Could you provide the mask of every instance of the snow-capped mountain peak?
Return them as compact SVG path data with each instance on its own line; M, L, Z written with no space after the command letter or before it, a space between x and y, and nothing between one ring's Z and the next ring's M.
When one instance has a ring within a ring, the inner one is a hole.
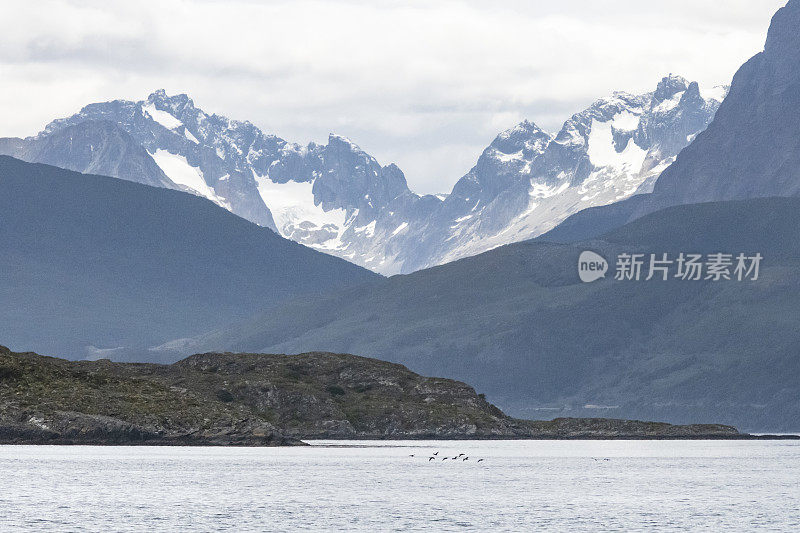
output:
M383 165L348 138L331 132L325 144L296 144L262 131L252 123L202 111L187 94L170 95L160 88L141 101L118 100L87 105L73 116L52 121L38 136L8 143L13 153L75 170L104 173L157 186L174 188L202 196L257 224L272 228L285 237L386 274L412 271L539 235L580 209L614 202L638 192L649 191L658 175L693 138L707 126L728 89L722 87L705 91L681 77L670 75L660 80L653 92L637 95L618 91L570 117L554 136L527 119L498 134L480 155L475 166L445 196L418 195L409 190L404 173L394 164Z
M598 100L585 110L571 116L553 138L527 120L500 134L482 154L476 166L458 182L444 204L446 213L439 225L446 228L438 239L429 238L427 264L415 264L416 268L438 264L481 252L500 245L537 236L552 228L569 215L587 207L608 204L651 189L657 177L711 120L727 88L717 88L704 94L696 82L690 82L679 76L670 75L660 80L653 92L637 95L619 91Z

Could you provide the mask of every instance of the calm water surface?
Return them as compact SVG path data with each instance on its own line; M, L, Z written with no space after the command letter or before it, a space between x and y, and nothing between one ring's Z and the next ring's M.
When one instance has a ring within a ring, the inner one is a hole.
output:
M0 446L0 531L33 530L72 531L154 531L425 530L447 531L466 530L634 531L639 530L800 530L800 441L569 441L361 442L315 441L311 447L281 448L221 448ZM439 460L443 456L454 457L461 452L470 457L468 461ZM436 461L428 459L437 450Z

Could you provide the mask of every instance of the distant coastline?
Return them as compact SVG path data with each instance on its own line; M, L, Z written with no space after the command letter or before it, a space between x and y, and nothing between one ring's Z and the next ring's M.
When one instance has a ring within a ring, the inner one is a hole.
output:
M738 432L734 427L716 424L673 425L668 423L598 418L558 418L548 421L519 420L508 416L465 383L447 379L423 377L398 364L346 354L316 353L289 355L214 353L194 355L171 365L120 363L108 361L71 361L29 353L15 353L0 346L0 444L165 445L190 446L265 446L304 445L303 439L372 440L601 440L796 439L800 436L752 435Z

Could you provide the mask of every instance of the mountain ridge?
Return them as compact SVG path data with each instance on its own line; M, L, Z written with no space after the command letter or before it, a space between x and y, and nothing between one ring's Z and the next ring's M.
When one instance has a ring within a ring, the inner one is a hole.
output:
M326 144L298 145L264 132L248 121L239 121L200 110L186 93L170 96L161 88L140 101L117 100L86 105L75 115L50 122L38 135L24 139L0 139L0 153L84 172L93 172L189 192L202 196L255 223L273 229L286 238L385 274L406 273L540 234L582 206L608 202L649 187L656 174L693 135L703 129L715 111L720 94L702 96L696 83L671 75L660 81L655 91L640 96L618 92L569 119L559 133L553 136L527 120L499 134L481 154L475 167L457 182L446 198L416 194L409 189L403 172L394 164L382 165L347 138L331 133Z

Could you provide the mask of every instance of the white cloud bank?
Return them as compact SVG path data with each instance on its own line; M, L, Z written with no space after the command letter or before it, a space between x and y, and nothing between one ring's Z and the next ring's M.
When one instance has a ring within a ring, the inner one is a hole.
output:
M337 1L295 0L278 2L154 0L132 2L4 0L0 46L0 136L32 135L53 117L69 115L86 103L118 98L142 99L157 88L187 93L204 109L251 122L288 140L324 142L330 130L349 137L384 163L397 162L417 192L445 192L473 164L482 149L500 131L526 117L552 132L572 113L614 90L647 91L666 73L678 73L707 86L727 83L742 62L762 48L771 15L785 2L778 0L682 0L647 2L642 0L484 1Z

